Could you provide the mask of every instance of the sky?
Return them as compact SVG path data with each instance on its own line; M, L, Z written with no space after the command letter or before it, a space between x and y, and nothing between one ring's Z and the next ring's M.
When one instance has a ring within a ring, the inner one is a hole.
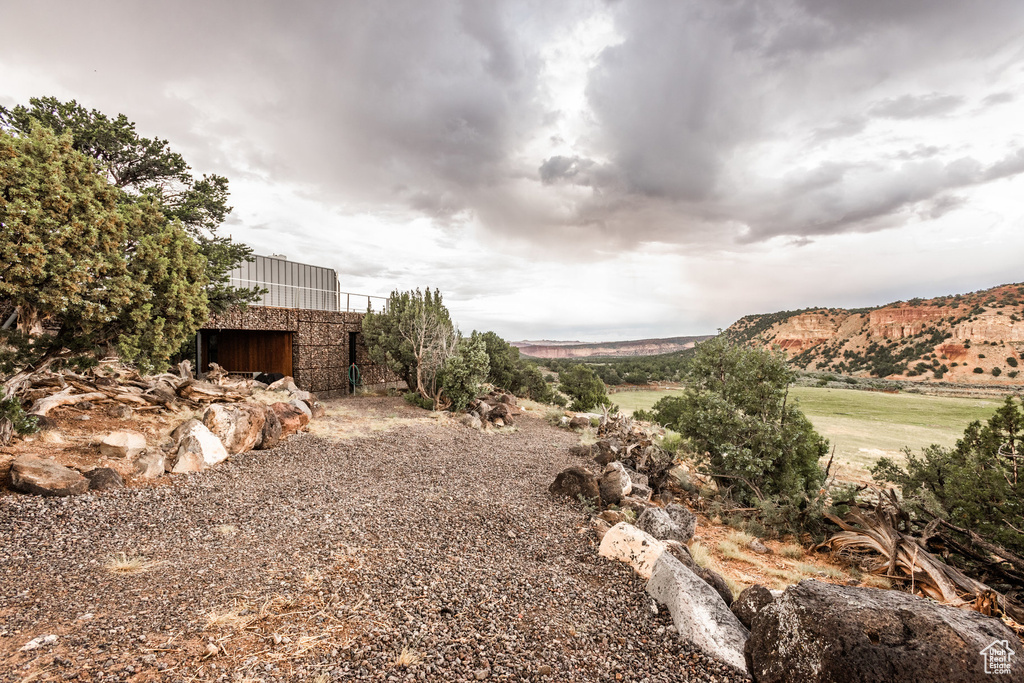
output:
M1024 2L1017 0L530 1L466 0L140 2L0 0L0 13L11 28L0 42L0 106L27 104L30 97L50 95L134 120L141 135L166 139L198 173L218 173L229 178L234 210L220 230L257 251L337 269L343 291L377 295L419 287L438 288L462 330L494 330L507 339L617 340L713 333L746 314L819 306L856 307L970 291L1024 279Z

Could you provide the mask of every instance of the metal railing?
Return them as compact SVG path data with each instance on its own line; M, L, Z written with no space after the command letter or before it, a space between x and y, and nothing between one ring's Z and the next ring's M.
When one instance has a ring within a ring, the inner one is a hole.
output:
M261 306L331 311L360 312L371 310L377 312L386 311L389 299L385 297L344 292L333 289L324 289L268 282L232 276L229 280L231 286L242 288L258 288L269 290L251 305Z

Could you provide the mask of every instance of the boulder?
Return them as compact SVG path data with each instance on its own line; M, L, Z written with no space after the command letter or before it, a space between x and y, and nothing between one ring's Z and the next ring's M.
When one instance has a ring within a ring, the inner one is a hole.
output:
M745 652L750 675L760 683L802 680L838 683L867 683L889 681L961 683L971 681L1024 681L1024 658L1009 656L1004 676L986 673L986 663L992 666L1007 648L1018 650L1021 642L1001 620L897 591L835 585L808 579L788 588L757 614Z
M760 612L775 600L770 590L760 585L754 585L743 590L733 603L730 608L743 625L749 629L753 629L754 620Z
M281 373L261 373L254 378L256 382L266 385L267 388L275 382L287 377Z
M665 544L639 529L625 522L620 522L607 531L601 541L598 554L606 558L623 562L629 564L639 576L645 579L650 578L655 565L665 550Z
M589 418L581 416L575 416L569 420L568 426L572 429L581 429L586 428L592 426Z
M13 461L10 473L12 485L19 490L43 496L67 496L85 493L89 487L89 481L79 472L63 466L52 460L45 459L32 455L22 455Z
M171 473L178 474L199 472L206 468L201 454L191 451L187 451L177 455L170 470Z
M554 481L549 487L549 492L556 495L565 495L574 500L584 499L596 503L600 503L600 492L596 477L586 469L579 467L570 467L559 473Z
M266 410L261 405L238 403L236 404L212 404L203 415L203 423L223 444L228 454L236 454L252 450L261 440L264 423L266 419Z
M478 430L482 428L482 423L479 417L474 414L464 414L458 419L462 424L473 429L477 429Z
M747 630L723 602L717 592L670 553L663 553L655 563L647 587L648 594L668 608L680 638L739 671L745 671L744 647L749 634ZM802 679L793 678L789 680L815 680L809 677Z
M292 392L299 391L299 389L295 384L293 378L290 376L286 376L271 383L270 383L267 389L269 391L285 391Z
M583 458L588 458L592 456L592 447L588 445L577 445L569 448L570 455Z
M509 417L509 410L507 404L499 403L492 407L488 415L488 419L492 421L496 419L502 419L504 420Z
M626 520L624 516L620 511L606 510L597 515L599 518L612 526Z
M691 555L687 546L677 541L665 541L666 551L678 560L717 592L727 606L731 606L735 601L731 590L723 577L713 570L696 564Z
M513 406L517 406L517 401L514 395L509 393L505 393L497 396L497 400L502 403Z
M121 419L130 419L134 413L130 407L122 403L115 403L108 408L107 413L110 417Z
M179 426L173 433L177 438L177 444L176 453L171 471L176 473L186 471L195 471L197 461L204 466L213 466L228 458L228 453L222 441L202 423L193 418Z
M755 538L748 543L747 547L754 552L760 554L770 554L771 550L758 539Z
M101 491L122 488L124 487L124 481L120 474L112 468L102 467L90 470L83 474L89 481L88 490L97 490Z
M291 391L291 398L299 400L304 402L308 404L317 400L315 395L310 392L302 390Z
M312 412L309 406L304 401L297 399L291 399L288 403L301 411L306 414L307 418L308 418L307 422L313 418Z
M276 412L269 406L264 406L264 425L261 434L260 440L255 447L258 450L266 450L275 447L280 441L282 437L282 426Z
M677 539L684 543L688 543L693 536L696 530L696 516L685 507L678 504L669 504L664 509L672 520L681 530L686 539Z
M112 432L104 437L100 443L100 451L103 456L115 458L134 458L147 448L146 436L136 431L125 430Z
M632 482L631 496L643 500L649 500L652 494L652 490L648 486Z
M315 398L308 401L304 401L309 408L313 419L318 419L324 417L326 414L326 406Z
M694 529L689 529L689 533L674 521L667 510L655 507L649 507L641 513L636 523L638 527L659 540L673 540L686 544L692 537Z
M136 475L146 478L157 478L164 474L166 467L165 459L163 453L159 451L151 451L141 455L135 462L134 465Z
M650 506L649 502L639 498L634 495L630 495L622 499L619 504L620 508L631 510L638 516Z
M600 489L601 499L605 505L619 504L622 499L630 494L632 490L632 484L622 464L618 462L612 462L607 465L598 481Z
M310 419L310 415L309 411L303 411L290 403L277 402L271 405L271 409L275 412L281 427L281 438L286 438L290 435L296 433L309 423Z
M477 406L475 406L475 411L479 414L482 421L486 421L489 420L489 415L492 410L492 406L485 402L479 402Z

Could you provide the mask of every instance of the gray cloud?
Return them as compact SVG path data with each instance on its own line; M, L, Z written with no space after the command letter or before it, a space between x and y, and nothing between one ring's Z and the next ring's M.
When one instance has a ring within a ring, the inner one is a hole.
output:
M878 117L900 119L907 119L940 116L953 112L963 104L964 98L959 96L931 93L926 95L904 95L898 98L892 98L881 101L871 107L869 114Z
M989 77L985 106L1017 102L985 60L1018 37L1024 25L1024 5L1017 0L993 0L982 7L966 0L818 0L702 2L479 2L437 1L204 3L197 0L164 6L107 2L66 4L57 17L48 6L24 3L11 15L22 25L47 25L45 45L29 32L11 33L0 47L3 64L30 63L61 81L63 92L106 111L127 113L145 132L170 138L200 170L299 184L307 194L348 210L424 216L453 228L473 219L503 238L615 250L655 241L707 249L783 235L795 238L889 227L913 215L934 217L961 205L947 198L962 189L1024 172L1019 152L989 165L950 158L955 141L902 140L872 149L879 128L918 118L963 117L968 85ZM589 129L564 136L557 127L567 118L544 92L545 45L572 32L581 18L608 11L621 40L598 55L586 83ZM780 169L753 169L768 147L780 157ZM117 25L117 41L92 38ZM850 144L858 147L858 159L844 158Z

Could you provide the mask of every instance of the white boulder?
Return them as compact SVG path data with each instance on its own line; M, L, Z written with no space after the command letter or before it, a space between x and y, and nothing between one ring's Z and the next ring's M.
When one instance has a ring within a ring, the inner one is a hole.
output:
M228 453L222 441L202 423L194 419L179 426L174 433L178 444L174 461L171 472L193 471L197 463L201 462L202 466L209 467L217 464L228 458Z
M104 437L100 443L100 450L101 454L108 457L133 458L147 448L146 436L136 431L125 430L112 432Z
M647 587L648 594L668 608L680 638L685 640L741 672L746 672L744 648L750 634L715 590L670 553L665 553L655 562Z
M605 533L599 548L599 555L606 558L628 563L640 577L649 579L656 563L665 550L666 545L649 534L625 522L620 522Z

